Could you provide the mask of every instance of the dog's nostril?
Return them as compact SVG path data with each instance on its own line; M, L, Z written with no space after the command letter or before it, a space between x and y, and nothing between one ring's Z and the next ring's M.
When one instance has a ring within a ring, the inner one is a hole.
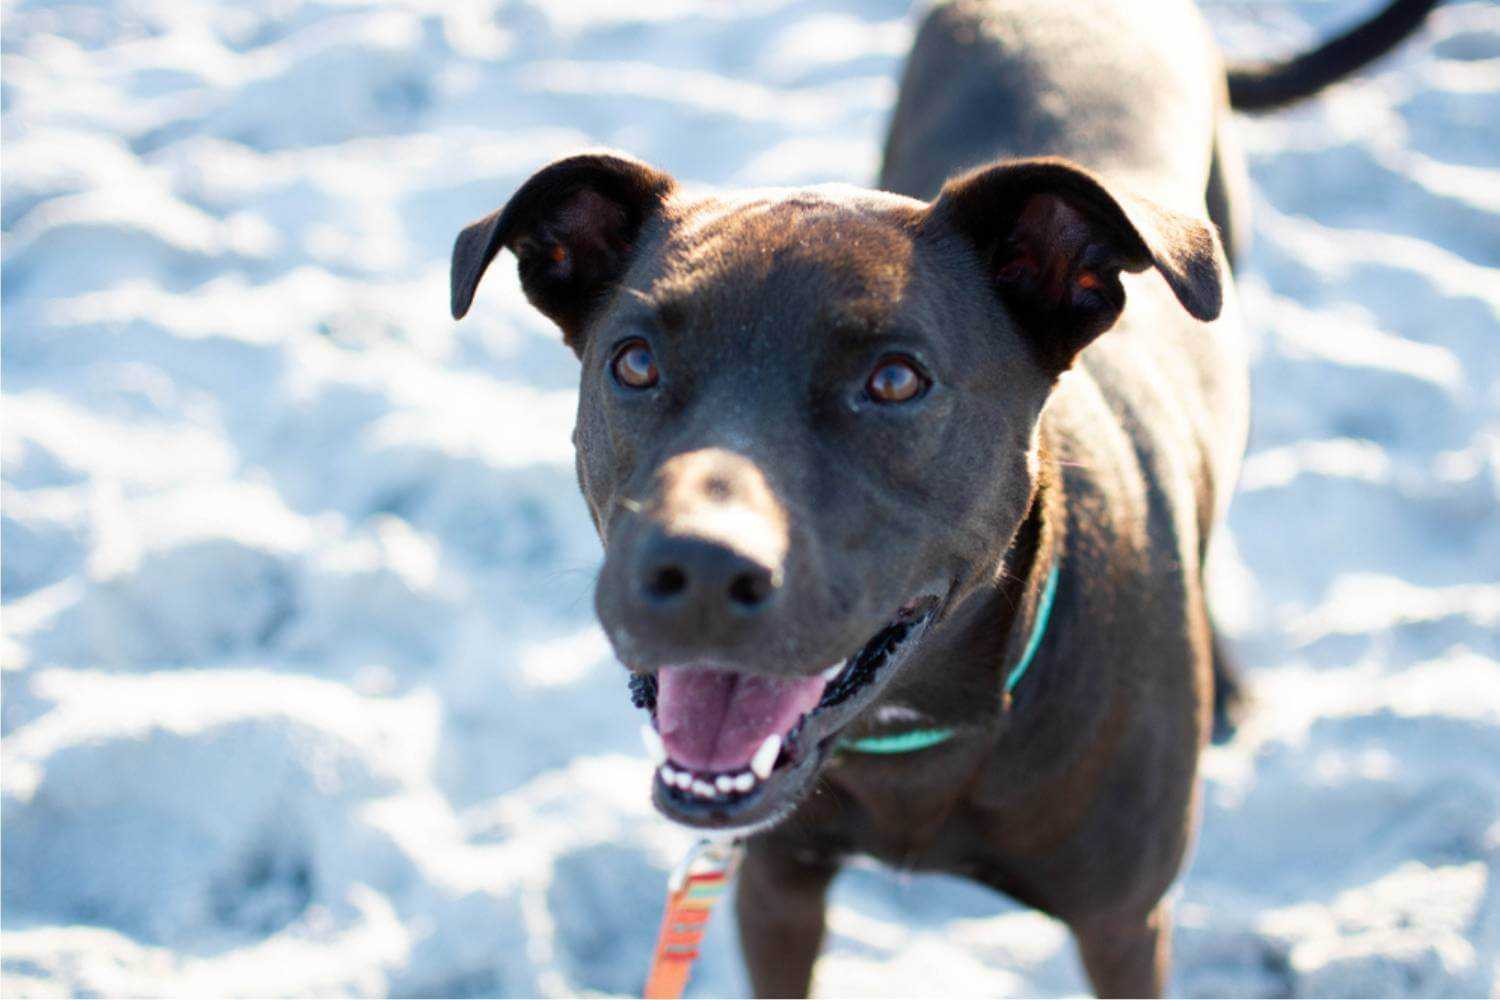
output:
M771 585L767 575L755 572L745 572L736 575L730 584L729 595L732 602L744 609L754 609L763 604L770 595Z
M679 567L669 565L658 568L651 573L646 583L647 594L659 600L664 600L677 596L685 590L687 585L687 576Z

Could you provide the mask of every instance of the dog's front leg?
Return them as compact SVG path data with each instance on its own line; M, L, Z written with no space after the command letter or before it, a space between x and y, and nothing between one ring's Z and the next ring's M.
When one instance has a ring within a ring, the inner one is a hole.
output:
M1171 911L1169 903L1164 900L1145 916L1113 917L1075 921L1070 925L1085 968L1098 997L1162 997L1170 959L1171 927Z
M838 868L833 861L798 860L785 848L751 840L740 870L736 896L736 909L742 948L755 994L760 997L807 997L813 968L824 935L826 890Z

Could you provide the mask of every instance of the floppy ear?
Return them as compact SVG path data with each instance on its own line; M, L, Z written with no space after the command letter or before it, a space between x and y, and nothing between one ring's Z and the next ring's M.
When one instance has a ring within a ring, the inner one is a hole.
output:
M1157 269L1187 312L1201 321L1216 319L1221 307L1222 248L1211 225L1122 193L1111 193L1099 179L1077 165L1061 159L1028 159L989 165L949 181L929 209L929 220L955 228L973 243L998 293L1033 344L1038 359L1056 373L1067 369L1085 346L1116 323L1126 300L1119 273Z
M670 176L632 158L610 153L588 153L557 160L534 174L500 210L466 227L456 239L450 274L451 311L455 319L462 318L470 308L479 281L500 248L507 247L517 254L522 287L529 301L562 329L566 343L580 351L582 329L610 286L623 275L643 223L659 209L676 183Z

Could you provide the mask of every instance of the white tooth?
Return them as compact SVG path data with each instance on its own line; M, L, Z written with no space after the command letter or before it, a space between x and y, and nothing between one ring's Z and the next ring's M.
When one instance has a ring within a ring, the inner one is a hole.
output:
M728 794L735 789L734 779L727 775L719 775L715 780L715 786L720 793Z
M675 780L677 772L667 764L664 763L659 766L658 771L664 783L670 785L675 784Z
M755 753L750 763L750 768L757 776L763 780L769 777L779 756L782 744L782 738L780 734L773 734L766 738Z
M740 774L733 779L734 789L739 792L748 792L755 784L755 777L752 773L747 771Z
M692 789L693 793L702 798L712 798L716 797L716 792L713 786L702 780L694 780L692 783Z
M821 673L821 677L827 682L831 682L844 668L847 661L841 661L828 667Z
M648 756L655 763L659 765L665 763L668 758L667 752L660 736L652 725L646 723L641 726L640 731L641 740Z
M675 776L675 783L678 788L685 790L689 788L693 781L690 773L682 771L678 771Z

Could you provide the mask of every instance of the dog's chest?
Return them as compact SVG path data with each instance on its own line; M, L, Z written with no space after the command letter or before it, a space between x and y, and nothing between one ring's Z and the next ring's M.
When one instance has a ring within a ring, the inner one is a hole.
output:
M813 795L798 813L799 827L815 831L819 840L834 843L849 853L865 855L899 868L966 873L983 850L983 832L968 797L968 776L974 768L974 753L961 745L893 757L876 758L848 755L836 761L825 771L822 793Z

